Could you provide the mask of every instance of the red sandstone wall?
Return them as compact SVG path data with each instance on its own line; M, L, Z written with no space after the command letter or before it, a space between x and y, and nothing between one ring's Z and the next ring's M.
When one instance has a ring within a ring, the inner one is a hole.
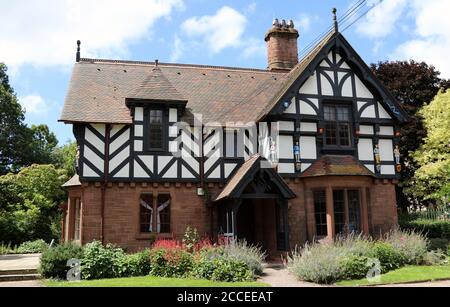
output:
M192 184L135 184L109 184L106 190L105 223L105 242L113 243L132 251L144 248L149 246L149 236L139 234L139 198L141 193L170 193L172 198L171 209L171 237L181 239L188 225L197 228L201 235L208 234L210 230L210 210L206 205L201 197L196 195L196 186ZM298 179L287 180L288 184L298 197L288 202L288 212L290 247L292 249L315 237L315 221L312 189L319 188L325 188L329 185L335 188L366 187L370 189L370 200L368 204L370 214L369 223L369 230L372 235L378 235L388 231L397 224L395 185L387 180L376 180L365 177L322 177L318 178ZM82 245L96 239L100 239L101 231L101 189L100 184L83 184L82 193ZM213 204L214 219L213 224L214 234L218 232L217 219L217 204ZM209 189L213 195L220 190L220 186L210 184ZM68 190L70 198L72 193L79 195L80 191L76 189ZM265 218L275 217L273 212L265 212ZM276 236L274 228L273 230L274 245ZM265 238L271 237L270 234L264 233Z
M171 193L171 228L172 234L168 237L182 238L188 225L197 228L199 234L203 235L209 232L210 223L209 212L201 197L197 196L195 185L177 184L170 184L148 185L146 188L139 184L132 185L128 184L114 184L107 187L106 192L106 198L104 226L105 243L114 243L131 251L149 247L149 236L140 234L139 229L139 200L141 193ZM101 187L91 184L84 186L83 217L83 245L95 239L100 239L101 225Z

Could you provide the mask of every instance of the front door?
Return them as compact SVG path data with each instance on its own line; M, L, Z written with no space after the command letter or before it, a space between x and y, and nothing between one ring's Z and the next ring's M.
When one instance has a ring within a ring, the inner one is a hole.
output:
M276 201L276 220L277 242L277 247L278 251L287 251L288 247L288 237L287 216L284 203L280 201Z

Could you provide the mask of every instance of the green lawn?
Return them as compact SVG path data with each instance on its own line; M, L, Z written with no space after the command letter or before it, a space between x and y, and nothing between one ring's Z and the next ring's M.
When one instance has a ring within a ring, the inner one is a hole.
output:
M44 285L48 287L266 287L269 285L259 282L240 282L236 283L222 282L214 282L206 280L192 279L160 278L162 277L144 276L146 277L119 278L115 279L93 280L77 282L44 281Z
M403 283L414 282L423 282L442 279L450 279L450 265L444 265L442 266L409 266L405 267L389 272L385 274L381 275L381 281L378 283L370 283L367 279L344 281L338 282L337 285L342 286L362 286L366 285L387 284Z

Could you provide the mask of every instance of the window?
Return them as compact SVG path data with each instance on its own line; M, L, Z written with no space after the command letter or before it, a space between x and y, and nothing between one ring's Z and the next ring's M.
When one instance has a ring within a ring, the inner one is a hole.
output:
M345 207L344 190L337 190L333 191L334 213L335 233L336 235L341 234L343 234L345 229Z
M325 146L350 147L351 145L351 110L349 106L337 105L330 105L332 104L324 106L325 131L324 135L325 141Z
M316 235L319 236L327 236L327 224L326 201L326 194L325 190L317 190L319 191L314 191L314 201L315 211L316 231Z
M157 232L160 233L169 233L170 231L170 195L168 194L159 194L157 200L157 210L158 214L157 219Z
M74 235L73 239L76 241L80 240L80 234L81 216L81 203L79 198L77 198L76 200L75 198L74 217Z
M333 193L334 210L335 230L336 235L347 233L361 233L361 211L360 194L359 190L334 190Z
M226 141L225 151L226 157L230 158L234 158L238 157L238 150L237 139L238 139L237 135L238 135L237 131L233 130L225 130L225 143Z
M148 146L150 150L163 150L164 146L164 125L163 110L150 110L149 113L149 138L148 142L149 146Z
M171 199L169 194L160 194L156 197L153 196L153 194L142 194L140 198L140 233L170 233L170 205ZM156 215L152 214L156 211Z
M349 218L348 226L349 228L349 232L353 232L358 233L361 231L360 207L360 200L359 191L357 190L349 190L347 191Z

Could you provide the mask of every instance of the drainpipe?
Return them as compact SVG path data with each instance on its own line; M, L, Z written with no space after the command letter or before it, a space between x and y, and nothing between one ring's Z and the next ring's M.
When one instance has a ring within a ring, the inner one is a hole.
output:
M109 166L109 152L111 124L106 124L105 131L105 143L104 150L105 154L104 165L104 179L101 188L101 231L100 238L103 245L104 243L104 230L105 212L106 194L106 190L108 182Z

